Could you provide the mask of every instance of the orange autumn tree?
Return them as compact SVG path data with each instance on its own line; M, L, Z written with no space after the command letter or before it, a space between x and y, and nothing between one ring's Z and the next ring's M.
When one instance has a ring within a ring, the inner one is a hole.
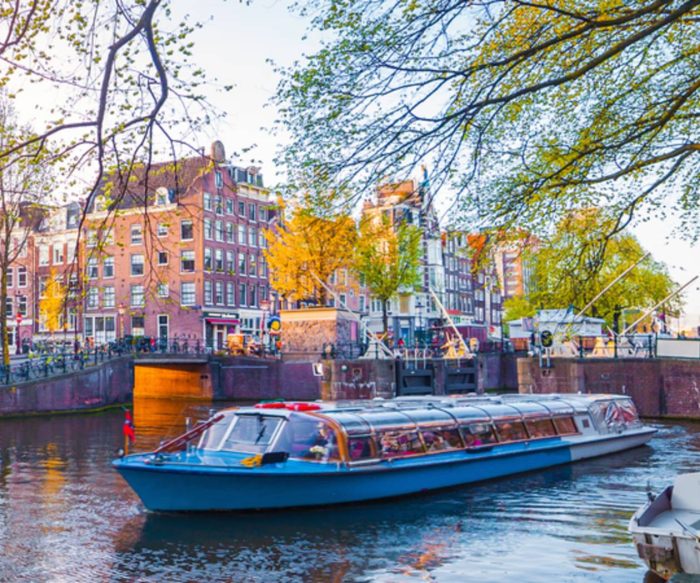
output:
M60 328L61 322L61 317L65 310L66 292L66 288L63 284L59 276L56 275L56 270L52 269L43 294L40 300L40 316L47 330L52 335Z
M349 215L324 213L308 204L294 208L288 221L283 220L276 230L268 230L265 234L267 245L265 256L269 264L271 285L283 298L293 301L314 300L319 306L326 306L329 298L327 290L317 282L316 276L323 282L329 282L336 270L352 266L355 245L357 238L356 224Z

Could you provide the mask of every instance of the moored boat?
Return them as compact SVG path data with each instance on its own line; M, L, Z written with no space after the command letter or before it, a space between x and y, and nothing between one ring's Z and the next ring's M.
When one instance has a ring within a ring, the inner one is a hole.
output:
M673 485L666 488L656 497L650 496L649 502L640 508L631 518L629 528L639 555L651 570L664 579L669 579L676 573L700 575L700 473L690 473L677 476Z
M646 443L656 430L643 426L631 398L617 395L514 395L497 397L429 397L355 402L269 403L224 410L192 430L151 452L129 455L112 462L150 511L197 511L265 509L349 503L410 494L506 476L620 451Z

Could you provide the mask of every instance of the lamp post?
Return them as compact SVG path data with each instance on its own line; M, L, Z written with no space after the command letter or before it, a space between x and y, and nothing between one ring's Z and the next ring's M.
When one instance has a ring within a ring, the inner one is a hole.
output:
M125 313L125 307L121 302L118 306L118 321L117 326L118 338L120 341L123 337L123 317Z
M18 311L16 315L16 326L15 330L16 334L15 333L16 339L16 354L19 355L21 354L21 339L20 328L22 321L22 314Z

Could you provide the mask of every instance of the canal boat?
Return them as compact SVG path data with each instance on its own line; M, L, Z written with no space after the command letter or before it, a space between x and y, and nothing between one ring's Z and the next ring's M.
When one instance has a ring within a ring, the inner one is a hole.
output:
M418 493L506 476L612 453L642 445L650 439L656 430L642 425L631 398L616 395L513 395L496 397L421 397L349 402L274 402L223 410L191 430L151 452L126 455L112 463L150 511L201 511L267 509L349 503Z
M667 487L657 496L649 495L650 500L632 516L629 526L638 554L651 570L664 579L669 579L676 573L682 573L700 575L700 473L690 473L677 476L673 485Z

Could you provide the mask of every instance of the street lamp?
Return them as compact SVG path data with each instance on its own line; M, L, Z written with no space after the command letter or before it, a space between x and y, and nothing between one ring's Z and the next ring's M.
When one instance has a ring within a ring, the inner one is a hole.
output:
M123 338L123 317L125 313L125 308L123 303L118 304L118 338L121 339Z

